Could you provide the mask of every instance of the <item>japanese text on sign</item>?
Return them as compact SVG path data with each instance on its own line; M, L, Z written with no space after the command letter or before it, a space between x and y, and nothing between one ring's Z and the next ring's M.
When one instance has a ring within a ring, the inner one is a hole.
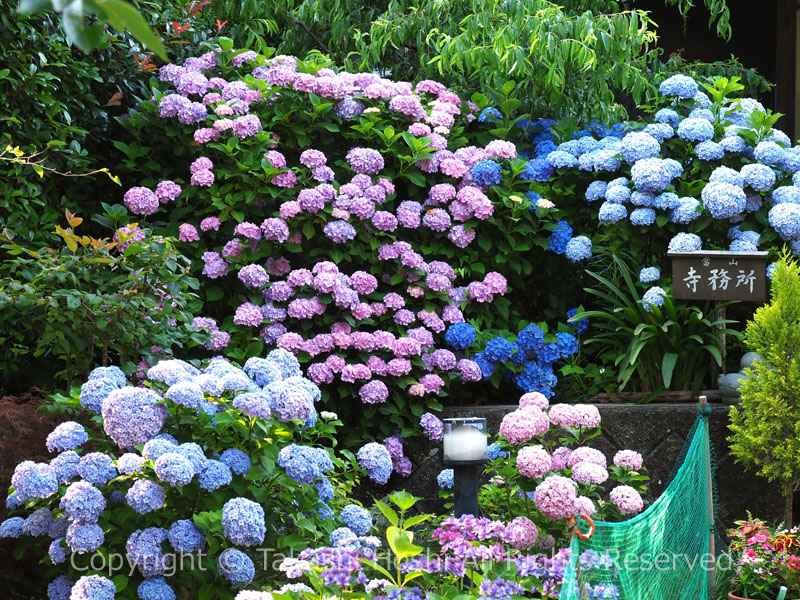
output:
M675 253L668 255L672 260L673 292L676 299L764 301L766 297L766 265L768 258L767 252L740 253L716 251L687 253Z

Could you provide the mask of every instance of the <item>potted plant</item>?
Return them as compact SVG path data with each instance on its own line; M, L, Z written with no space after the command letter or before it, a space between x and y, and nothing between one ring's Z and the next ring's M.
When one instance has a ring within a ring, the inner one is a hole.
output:
M775 265L772 279L770 303L758 309L746 327L745 342L748 350L759 353L762 357L752 368L743 371L748 378L741 387L741 407L730 409L730 449L736 460L771 481L778 482L786 501L783 521L788 528L792 526L792 494L800 488L800 352L800 265L786 253Z
M800 594L800 539L796 528L786 529L782 526L771 528L763 521L751 517L744 521L736 521L736 527L728 532L730 540L730 556L734 569L730 585L729 600L774 600L779 597L781 587L785 586L788 591L786 598L797 598Z

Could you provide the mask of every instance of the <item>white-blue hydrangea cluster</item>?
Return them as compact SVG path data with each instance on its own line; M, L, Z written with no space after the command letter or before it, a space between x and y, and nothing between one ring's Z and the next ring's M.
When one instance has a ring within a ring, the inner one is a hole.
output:
M672 237L668 245L668 252L674 253L683 252L693 252L702 250L702 240L698 235L690 233L681 232Z
M360 448L357 454L357 459L361 467L366 470L368 477L379 484L384 484L388 481L393 469L393 465L391 456L384 445L372 442L366 444Z
M709 231L708 218L736 223L748 220L747 215L770 208L770 225L787 241L795 241L795 210L790 208L775 209L778 204L800 204L800 147L792 147L790 138L780 130L756 131L750 120L755 111L764 111L764 106L754 99L727 100L721 108L715 107L690 76L674 75L662 82L658 89L671 105L657 110L651 123L621 123L613 127L590 128L574 133L574 138L555 147L549 135L539 134L537 149L542 145L542 163L546 168L539 169L536 181L546 181L555 175L555 168L598 173L598 177L584 189L586 203L597 203L597 220L603 226L616 227L625 222L643 228L664 226L658 211L665 211L670 222ZM575 263L591 256L591 245L582 241L577 228L570 238L559 239L558 250ZM672 244L681 251L700 248L696 239L679 237ZM758 247L754 239L731 240L730 248L743 251ZM701 183L710 167L711 173L705 184ZM563 229L576 227L573 223L566 222ZM544 141L551 142L545 152ZM765 215L755 218L762 223ZM670 156L674 151L680 161ZM591 134L605 137L594 139Z
M125 550L131 563L145 579L136 589L141 600L174 600L177 596L164 577L169 576L164 545L167 539L175 552L198 552L207 546L206 532L189 519L177 519L175 497L196 493L198 488L179 489L191 485L214 494L215 502L225 501L219 490L228 487L241 493L246 487L244 480L252 466L250 456L241 448L231 447L216 455L194 441L179 442L171 433L161 432L162 426L176 427L178 417L185 428L172 429L185 440L186 409L193 411L197 421L213 426L223 410L237 420L272 419L273 410L285 422L308 428L317 421L315 405L322 398L318 386L304 377L296 357L283 350L275 350L265 358L250 359L242 370L223 359L213 359L202 371L183 361L169 360L148 370L148 388L129 387L117 367L97 369L81 391L81 403L87 411L100 412L103 429L123 452L117 458L109 452L89 452L82 456L74 450L91 441L88 430L73 420L60 425L48 436L48 450L58 453L49 464L27 461L18 465L11 480L15 490L5 501L11 511L22 507L26 501L43 500L59 493L59 483L68 486L54 499L25 518L14 516L0 524L0 537L49 536L48 554L53 565L65 564L70 554L94 553L107 545L102 516L105 510L119 510L122 502L139 515L154 515L156 522L173 521L170 529L151 527L134 531L128 538ZM325 475L335 467L331 456L325 448L290 444L279 455L279 464L290 478L309 484L311 493L317 492L315 511L327 510L326 519L335 516L325 502L335 499L334 483ZM264 542L267 526L263 507L247 498L234 497L223 504L221 525L225 536L233 545L254 546ZM245 554L230 548L217 557L219 573L235 585L247 584L254 576L254 564ZM50 584L50 597L74 600L76 587L81 586L80 600L104 598L104 580L81 578L77 583L61 577ZM370 449L358 456L369 477L386 482L394 467L386 449L380 446L387 459ZM341 514L356 529L368 533L372 517L354 504ZM56 519L50 510L57 506L61 513ZM291 431L291 425L281 425L282 431Z
M653 286L646 291L642 298L643 309L648 312L652 312L652 306L663 307L664 299L667 295L664 289L658 286Z
M341 511L339 517L346 527L359 536L367 536L373 525L371 514L365 509L355 504L351 504L344 507Z
M671 76L663 81L659 87L659 94L666 96L670 96L687 99L695 98L699 91L699 87L696 81L692 78L688 76L680 74L676 74Z
M239 497L228 500L222 508L222 524L225 537L234 544L244 546L253 546L263 543L266 531L264 509L258 504L246 498Z
M653 283L659 280L661 276L661 270L657 267L647 267L641 269L639 276L639 281L643 283Z

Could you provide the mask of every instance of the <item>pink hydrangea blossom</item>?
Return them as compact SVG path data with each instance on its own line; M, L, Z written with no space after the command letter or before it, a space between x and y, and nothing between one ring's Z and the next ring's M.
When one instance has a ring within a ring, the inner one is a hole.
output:
M623 485L613 488L609 495L610 500L614 503L623 515L638 514L643 508L643 501L639 493L633 488L629 486Z
M639 471L643 465L643 459L641 454L632 450L621 450L616 453L613 460L614 465L633 471Z
M543 516L552 520L561 520L573 515L576 511L577 490L576 485L572 480L562 476L554 475L547 478L538 485L534 493L534 503Z
M552 462L550 455L540 444L533 446L526 446L520 449L516 458L516 465L521 475L534 479L541 477L551 470Z
M530 441L532 437L544 435L549 428L549 419L545 413L533 407L523 410L516 410L506 415L502 420L499 431L501 436L505 437L512 445L520 445Z

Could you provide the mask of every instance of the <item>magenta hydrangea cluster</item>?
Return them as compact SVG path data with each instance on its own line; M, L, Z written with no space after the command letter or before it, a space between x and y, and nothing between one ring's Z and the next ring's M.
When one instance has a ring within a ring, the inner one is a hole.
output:
M440 395L455 381L473 382L483 377L481 366L443 343L446 327L461 322L508 293L508 282L500 272L487 272L478 279L460 277L457 251L475 242L481 222L493 217L498 199L481 163L494 164L492 173L513 181L511 163L519 154L513 142L494 140L483 147L463 145L454 135L475 118L479 108L435 82L411 83L390 81L375 74L338 72L325 68L306 73L304 64L291 57L256 58L239 63L235 71L207 58L189 59L181 66L168 64L159 74L165 89L154 97L161 118L177 120L193 132L201 152L183 178L191 180L193 202L213 195L244 173L232 175L225 154L214 144L230 138L262 157L249 174L264 178L264 198L255 200L260 218L250 221L233 210L209 216L207 206L198 212L202 220L180 224L180 238L189 244L209 244L202 256L203 274L214 280L236 275L246 298L235 310L232 329L244 336L260 335L264 342L292 353L308 366L308 376L315 384L370 405L384 404L397 393L419 397ZM350 140L326 152L305 142L300 150L264 129L277 99L293 98L298 105L311 105L314 97L334 104L325 116L337 125L386 114L408 143L418 149L414 199L397 189L396 157L366 134L360 144ZM232 236L220 240L221 225L236 215ZM217 351L225 341L217 334L209 345ZM217 326L197 323L215 334ZM236 168L245 171L250 167L239 161Z

